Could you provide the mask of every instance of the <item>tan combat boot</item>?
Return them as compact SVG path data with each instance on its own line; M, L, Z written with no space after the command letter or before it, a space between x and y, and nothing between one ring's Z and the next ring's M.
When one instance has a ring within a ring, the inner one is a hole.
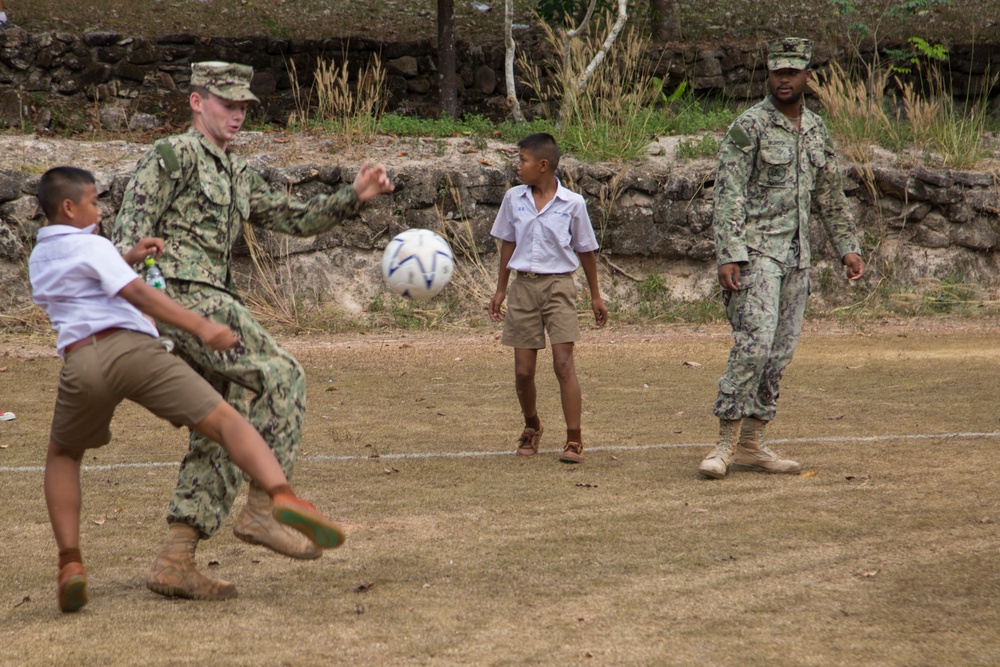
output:
M237 519L233 535L246 542L264 546L276 552L295 559L308 560L319 558L323 550L312 542L301 533L279 523L272 515L272 502L267 492L251 482L249 489L247 502Z
M236 588L231 582L210 579L198 572L195 566L195 550L200 537L198 530L187 524L175 522L169 526L166 544L153 562L146 584L149 589L164 596L188 598L198 600L222 600L235 598L237 594Z
M733 463L733 469L750 470L772 473L797 473L801 471L801 465L795 461L782 459L772 450L764 444L764 433L767 422L751 417L744 419Z
M699 472L704 476L716 479L720 479L725 477L734 458L742 419L734 420L719 419L720 431L719 440L715 448L708 453L699 465Z

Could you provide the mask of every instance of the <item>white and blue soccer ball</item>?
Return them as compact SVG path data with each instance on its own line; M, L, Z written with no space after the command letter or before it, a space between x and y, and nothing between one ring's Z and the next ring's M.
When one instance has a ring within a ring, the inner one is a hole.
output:
M391 240L384 251L382 262L382 271L385 282L391 291L402 296L418 300L430 299L442 291L452 278L454 270L454 255L448 243L442 236L428 229L413 228L403 231Z

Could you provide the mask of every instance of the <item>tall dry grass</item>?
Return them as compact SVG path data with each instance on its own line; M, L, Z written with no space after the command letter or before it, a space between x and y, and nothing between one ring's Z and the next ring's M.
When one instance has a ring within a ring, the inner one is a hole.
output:
M313 85L309 90L304 91L298 83L295 61L288 61L288 67L296 109L289 120L289 125L304 128L318 126L335 133L348 144L369 139L377 132L380 120L385 111L388 101L388 90L386 86L386 72L377 53L368 64L360 68L352 83L347 57L342 58L339 64L332 60L317 59Z
M659 123L659 114L655 107L661 91L654 81L655 62L649 59L650 40L637 29L625 30L609 51L605 59L584 88L580 89L578 84L586 68L603 46L603 37L594 30L577 39L567 40L566 29L542 23L541 27L547 48L547 55L538 63L531 61L523 53L518 64L528 85L538 94L539 100L553 117L559 117L558 138L562 147L582 159L601 160L629 160L637 157L650 141Z

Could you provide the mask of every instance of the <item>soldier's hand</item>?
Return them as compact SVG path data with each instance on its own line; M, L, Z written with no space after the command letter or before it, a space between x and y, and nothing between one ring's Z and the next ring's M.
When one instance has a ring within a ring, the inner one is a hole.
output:
M740 265L737 263L727 263L718 267L718 274L720 285L725 289L729 291L736 291L740 289Z
M386 168L382 164L371 167L368 163L364 163L361 167L353 183L353 187L360 201L364 202L369 200L380 194L392 192L394 188L388 178Z
M856 281L864 275L865 269L865 264L861 256L855 253L850 253L845 255L842 261L847 268L847 276L849 280Z

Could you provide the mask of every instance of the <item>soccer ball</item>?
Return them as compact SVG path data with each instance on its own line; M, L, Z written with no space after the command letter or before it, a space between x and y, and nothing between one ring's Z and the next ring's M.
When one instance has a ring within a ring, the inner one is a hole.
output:
M399 295L418 300L430 299L442 291L452 278L454 267L454 255L447 241L441 236L431 230L415 228L403 231L391 240L384 251L382 262L382 271L385 282L391 291Z

